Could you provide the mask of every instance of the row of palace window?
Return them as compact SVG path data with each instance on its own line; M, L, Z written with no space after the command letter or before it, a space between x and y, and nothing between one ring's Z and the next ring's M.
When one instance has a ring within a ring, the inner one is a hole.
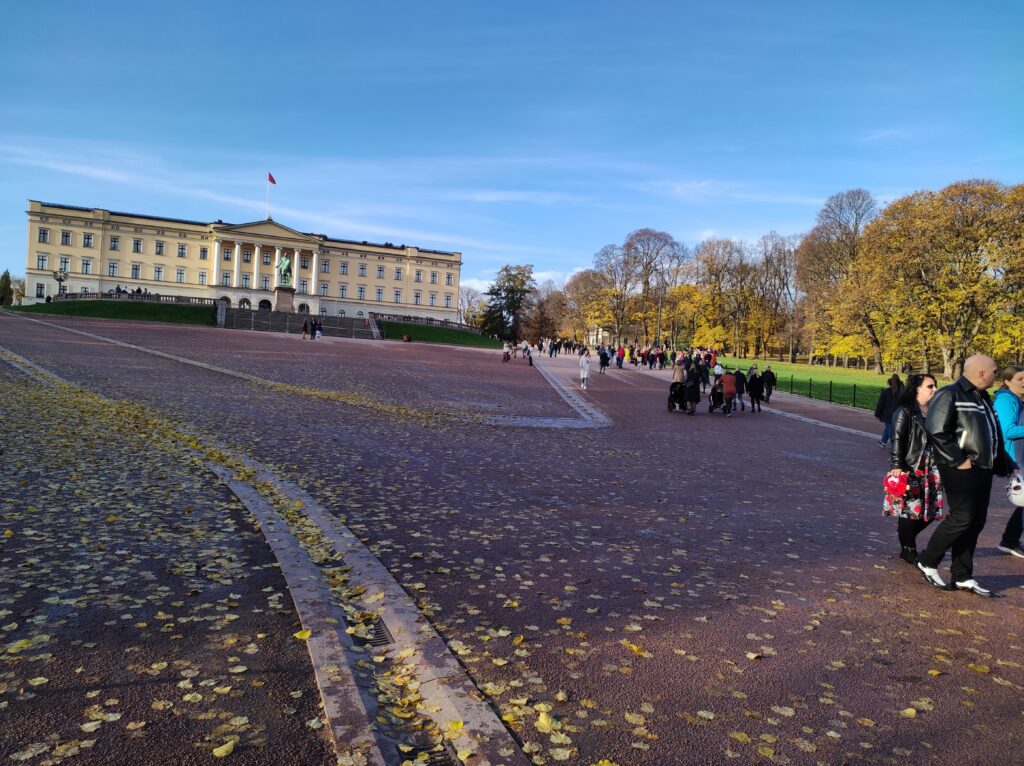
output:
M62 230L60 237L60 246L74 246L74 236L72 231ZM109 236L108 249L116 252L121 250L121 236ZM154 244L154 255L162 256L167 254L167 243L158 239ZM144 241L139 238L133 238L131 252L137 254L144 254ZM50 244L50 229L40 228L38 232L38 242L42 244ZM94 248L94 235L86 232L82 237L82 248ZM177 246L177 256L183 258L188 257L188 245L180 242ZM207 260L209 256L209 248L203 245L199 250L199 260Z

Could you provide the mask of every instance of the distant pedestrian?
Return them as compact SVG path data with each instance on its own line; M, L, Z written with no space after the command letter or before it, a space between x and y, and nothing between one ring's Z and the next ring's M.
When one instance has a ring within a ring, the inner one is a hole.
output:
M934 450L929 443L925 426L929 405L937 389L936 379L932 375L918 374L910 377L899 399L892 421L892 446L890 454L890 477L906 476L906 488L902 495L886 494L883 501L883 515L898 517L897 533L901 549L900 558L912 565L916 565L918 557L916 542L918 536L932 521L943 516L942 480L934 459Z
M309 323L305 318L302 323L302 339L306 339L307 335L309 332Z
M757 412L761 412L761 403L764 393L763 377L758 373L756 366L750 368L747 380L747 387L750 400L752 413Z
M771 370L771 366L767 365L762 376L764 391L764 401L766 404L770 404L770 398L777 384L777 379L775 373Z
M951 551L952 560L950 571L953 588L987 597L993 594L973 578L973 558L978 538L985 525L994 475L1005 476L1017 472L1017 466L1006 452L1000 428L986 391L995 382L997 366L988 356L976 355L966 359L962 376L957 381L940 389L930 403L925 425L945 491L947 516L933 533L926 548L919 556L917 565L928 583L939 588L947 587L936 569L947 551Z
M902 382L898 374L894 373L889 379L887 387L882 389L877 400L874 416L885 425L882 434L877 444L883 448L887 445L891 435L891 420L894 413L903 387Z
M1002 386L996 392L993 403L1007 450L1018 466L1024 466L1024 423L1022 423L1024 390L1024 366L1008 366L1002 373ZM1024 550L1021 545L1024 509L1015 507L1006 525L997 549L1003 553L1024 558Z
M591 357L589 349L584 346L582 354L579 359L580 377L582 389L586 391L590 372L591 362Z
M723 412L727 417L731 417L737 393L736 388L736 376L730 371L724 370L720 378L724 403Z
M599 374L604 374L609 365L609 357L608 350L601 346L598 351L599 361Z
M736 381L736 402L739 404L741 411L745 410L744 396L747 388L747 377L737 365L734 374Z

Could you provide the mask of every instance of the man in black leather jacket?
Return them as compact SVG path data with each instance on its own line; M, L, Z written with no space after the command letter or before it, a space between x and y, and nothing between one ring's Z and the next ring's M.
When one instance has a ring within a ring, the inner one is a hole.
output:
M951 550L952 561L950 571L953 587L983 596L991 596L991 591L981 587L973 577L973 556L978 538L986 522L993 475L1006 476L1018 468L1005 450L1000 428L986 391L995 381L997 367L990 357L975 354L966 361L963 374L957 381L940 389L931 401L926 421L926 429L943 482L948 514L933 534L925 551L920 554L918 565L928 583L941 588L947 587L936 570L947 550Z

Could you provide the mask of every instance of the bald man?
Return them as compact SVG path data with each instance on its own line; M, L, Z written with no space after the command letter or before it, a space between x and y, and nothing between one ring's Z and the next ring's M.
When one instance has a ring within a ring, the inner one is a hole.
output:
M957 381L940 389L929 404L926 428L944 486L947 514L933 534L925 551L919 555L918 567L929 584L943 589L947 587L936 569L947 551L951 552L951 588L987 597L993 595L973 578L973 558L978 538L986 522L993 475L1007 476L1018 468L1006 451L1001 432L987 392L996 379L996 363L985 355L975 355L966 360L963 374Z

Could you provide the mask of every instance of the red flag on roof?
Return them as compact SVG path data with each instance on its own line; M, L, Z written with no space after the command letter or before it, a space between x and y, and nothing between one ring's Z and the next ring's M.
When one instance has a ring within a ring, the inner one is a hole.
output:
M268 172L268 182L272 184L276 185L276 181L271 173Z

